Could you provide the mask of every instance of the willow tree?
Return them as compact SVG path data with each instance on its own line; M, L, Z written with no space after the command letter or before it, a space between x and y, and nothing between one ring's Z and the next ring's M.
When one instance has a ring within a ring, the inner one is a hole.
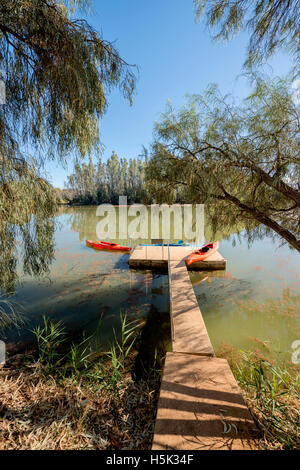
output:
M53 224L50 217L54 209L53 191L41 174L42 165L46 160L55 158L62 163L71 157L82 157L98 145L98 121L103 115L107 106L107 94L112 87L119 87L125 98L131 101L135 83L135 77L130 66L122 59L114 46L107 41L84 20L74 17L81 7L86 6L87 2L82 0L65 1L57 0L2 0L0 4L0 84L5 86L5 104L0 105L0 284L9 289L16 277L16 239L22 244L24 270L30 273L37 273L44 269L53 256L51 237Z
M177 112L170 105L159 123L155 125L155 135L147 175L160 191L160 201L169 196L170 191L177 187L185 188L185 197L188 202L215 203L220 220L225 219L251 222L253 228L261 224L271 233L276 235L300 252L299 230L300 226L300 112L288 80L265 81L257 79L253 92L243 103L237 105L231 97L223 97L215 86L211 86L204 94L191 97L185 107Z
M227 40L242 30L247 30L251 33L248 49L248 56L246 62L246 66L251 66L269 58L279 49L284 49L290 52L294 58L297 71L300 72L300 15L299 0L194 0L196 11L196 17L198 20L205 14L208 26L213 30L215 39L220 40Z

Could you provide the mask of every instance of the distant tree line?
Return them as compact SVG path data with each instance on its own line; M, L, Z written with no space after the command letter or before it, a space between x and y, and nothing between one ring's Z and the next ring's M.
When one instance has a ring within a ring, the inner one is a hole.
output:
M145 182L145 174L148 163L147 156L129 159L121 158L114 152L106 161L99 160L95 165L90 157L89 163L76 164L74 168L74 172L69 176L66 185L66 189L61 193L62 198L72 203L85 204L99 204L104 203L119 204L119 196L125 195L129 204L140 202L145 203L151 203L153 200L151 186Z

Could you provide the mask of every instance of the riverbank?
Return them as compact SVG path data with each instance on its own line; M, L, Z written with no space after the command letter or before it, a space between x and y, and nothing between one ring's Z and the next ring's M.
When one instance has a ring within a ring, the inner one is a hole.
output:
M34 363L21 368L8 368L0 371L0 395L1 399L0 412L0 450L23 450L27 449L36 450L68 450L81 449L100 450L137 449L141 450L151 448L156 408L158 384L156 379L136 383L127 374L119 381L114 392L91 381L91 377L76 381L70 378L61 380L54 376L41 377L37 370L38 366Z
M56 365L49 363L50 349L45 357L41 351L38 358L28 355L20 355L12 357L0 372L0 449L69 450L81 449L114 450L147 450L151 449L160 383L161 370L154 367L149 369L143 377L137 380L133 373L135 367L138 348L128 350L130 343L125 348L113 347L109 353L88 361L82 349L80 355L78 349L74 346L67 360L54 355ZM228 345L223 345L218 352L218 357L226 357L241 388L243 396L260 431L259 448L270 450L300 450L300 383L299 368L292 364L284 366L263 355L259 350L248 352L239 351Z
M142 450L151 448L160 379L160 370L154 367L149 368L139 380L135 380L133 374L136 363L138 347L132 347L138 339L138 334L133 335L133 326L123 316L121 336L106 353L96 354L89 349L93 338L89 338L76 345L72 343L67 352L62 347L64 339L64 332L62 324L45 323L36 333L38 344L38 356L29 353L12 356L0 371L0 450L16 449L51 450L83 449L98 450L135 449Z

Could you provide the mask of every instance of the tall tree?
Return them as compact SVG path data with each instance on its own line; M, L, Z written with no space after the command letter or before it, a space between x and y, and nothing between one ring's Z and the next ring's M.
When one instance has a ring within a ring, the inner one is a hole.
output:
M196 18L200 19L205 13L208 26L215 31L214 38L227 40L242 30L249 30L251 34L248 50L248 54L246 65L251 66L269 58L276 51L283 48L287 49L291 53L295 60L296 69L299 74L300 70L300 9L299 0L194 0L196 11Z
M203 96L193 96L184 108L176 112L170 105L160 121L156 126L151 158L147 173L148 177L161 191L161 198L170 196L170 190L178 187L185 188L185 197L189 202L218 203L224 210L223 214L234 219L253 220L265 226L268 230L278 235L300 252L299 230L300 226L300 161L299 157L300 143L300 110L294 99L290 81L277 79L265 81L258 78L253 92L242 105L237 105L228 97L222 97L215 86L211 86Z
M91 161L88 166L84 163L82 165L76 164L74 168L74 172L68 176L67 187L72 190L73 197L71 197L71 202L82 203L86 204L93 203L108 203L119 204L119 196L126 195L128 203L141 202L148 203L152 198L152 193L147 186L145 180L145 174L147 163L147 158L129 159L120 158L114 151L106 162L98 161L95 168Z
M45 179L41 178L41 166L45 160L56 158L61 162L65 161L72 155L83 156L98 146L98 121L103 115L107 106L107 94L112 87L119 87L125 98L131 101L135 83L135 77L130 66L122 59L114 46L103 38L84 20L75 18L76 8L88 4L83 0L2 0L0 6L0 80L6 85L6 103L0 106L0 243L1 253L0 284L7 287L16 277L16 255L15 245L17 237L23 242L24 266L28 272L36 273L45 267L51 256L51 243L46 243L41 234L49 237L54 226L49 217L54 211L53 192Z

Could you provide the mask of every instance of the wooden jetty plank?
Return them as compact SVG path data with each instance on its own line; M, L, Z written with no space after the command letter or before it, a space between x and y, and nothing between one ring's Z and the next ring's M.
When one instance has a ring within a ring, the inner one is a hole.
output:
M214 357L214 353L189 276L185 260L193 250L187 247L170 247L138 246L131 255L129 261L130 267L152 268L156 267L165 268L169 267L170 309L172 336L172 353L167 353L161 386L152 450L206 450L255 449L257 430L228 364L226 360ZM192 265L192 270L226 269L226 260L217 252L206 260Z
M129 260L129 266L132 268L158 268L167 269L168 265L168 246L163 246L159 247L155 246L137 246L130 255ZM211 270L226 269L226 261L219 252L217 252L206 259L206 260L195 263L188 267L189 270ZM195 248L187 247L169 247L171 260L185 260Z
M167 353L163 374L152 448L154 450L239 450L237 449L252 450L257 446L256 440L257 430L249 411L245 404L239 388L225 359L203 357L173 353Z
M172 339L172 352L185 353L205 355L209 356L214 355L214 351L197 301L184 260L179 261L170 261L169 283L171 283L170 308Z

